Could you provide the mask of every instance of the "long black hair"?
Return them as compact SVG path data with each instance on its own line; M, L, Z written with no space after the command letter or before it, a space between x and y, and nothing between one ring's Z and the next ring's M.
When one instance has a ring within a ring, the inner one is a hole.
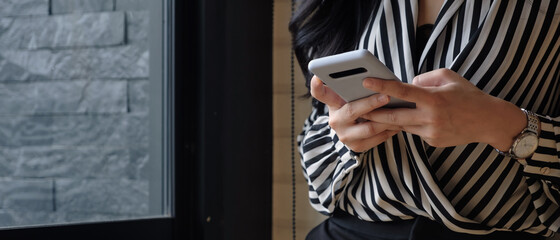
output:
M292 35L292 42L295 54L305 78L307 87L309 90L312 75L307 68L308 62L315 58L336 54L355 49L358 41L367 24L372 12L377 5L379 1L371 0L301 0L301 3L297 10L294 14L289 24L289 29Z

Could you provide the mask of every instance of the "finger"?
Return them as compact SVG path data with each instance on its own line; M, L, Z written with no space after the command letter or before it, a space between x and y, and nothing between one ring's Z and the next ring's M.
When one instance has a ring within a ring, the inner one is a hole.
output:
M410 84L404 83L399 81L387 80L372 78L366 78L363 82L363 86L373 91L381 93L404 100L415 103L420 104L424 103L428 99L430 99L430 94L427 90L417 86Z
M338 109L343 106L343 105L347 103L337 94L327 86L323 84L321 80L315 76L314 76L311 81L310 86L310 91L311 95L319 101L333 108Z
M417 125L410 125L408 126L404 126L402 130L408 133L409 133L420 136L424 137L426 132L426 130L425 126Z
M440 69L424 73L417 76L413 79L413 84L418 86L427 87L435 87L444 85L464 78L455 72L449 69L442 68Z
M379 108L388 103L390 99L389 96L382 94L377 94L361 99L348 103L341 107L339 113L341 118L345 121L353 121L357 119L361 116L367 113Z
M431 146L436 147L441 147L454 146L459 144L457 143L449 140L449 139L442 141L442 139L443 138L437 137L442 135L437 133L431 129L424 126L408 126L403 129L403 131L404 131L420 136L423 140Z
M338 132L339 139L343 142L348 142L360 140L367 139L379 134L388 130L400 130L400 128L396 126L386 125L388 124L377 123L369 121L365 122L362 122L358 124L353 125L346 128L343 133Z
M422 125L426 123L426 116L416 109L402 108L384 108L382 109L378 109L374 111L369 112L361 116L361 117L370 121L387 124L390 125L405 126Z
M393 131L389 130L380 133L370 138L355 142L346 144L352 151L357 152L363 152L368 150L386 141L393 136L399 132L400 131Z

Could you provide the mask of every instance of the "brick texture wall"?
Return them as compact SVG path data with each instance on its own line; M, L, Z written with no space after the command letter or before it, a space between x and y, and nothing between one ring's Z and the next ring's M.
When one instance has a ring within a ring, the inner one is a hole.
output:
M6 226L84 221L110 220L144 216L148 214L148 152L148 76L149 72L148 29L149 15L147 7L148 0L0 0L0 226Z

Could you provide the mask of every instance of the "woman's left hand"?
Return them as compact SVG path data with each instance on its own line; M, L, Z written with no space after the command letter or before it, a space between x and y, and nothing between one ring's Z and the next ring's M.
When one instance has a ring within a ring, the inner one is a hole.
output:
M369 78L364 80L363 85L368 89L408 101L416 103L416 109L402 108L383 108L372 111L361 117L371 121L399 126L403 130L420 136L431 146L440 147L455 146L475 142L487 143L503 151L509 149L514 139L526 126L526 118L523 112L513 104L485 93L458 74L448 69L440 69L416 76L412 84Z

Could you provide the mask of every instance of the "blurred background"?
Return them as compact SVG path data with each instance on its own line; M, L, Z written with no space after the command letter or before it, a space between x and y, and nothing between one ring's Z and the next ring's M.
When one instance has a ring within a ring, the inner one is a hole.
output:
M291 161L291 143L296 147L295 157L296 193L296 239L305 239L306 234L314 227L324 220L325 216L318 213L310 206L308 198L308 186L303 177L299 154L297 153L297 144L291 142L291 91L290 79L291 75L290 61L291 49L291 38L288 28L288 23L291 16L291 0L275 0L274 4L273 51L273 85L274 111L273 126L274 130L273 197L273 239L292 239L292 184ZM296 136L300 133L304 122L311 110L310 98L303 97L307 92L299 65L294 61L295 91L294 128Z
M161 146L161 140L154 128L162 128L164 123L158 121L158 103L164 96L153 87L161 82L161 76L151 74L149 70L162 68L154 52L165 51L158 41L162 38L161 30L155 29L153 23L161 20L149 0L0 0L0 227L8 228L21 226L123 220L170 214L159 207L165 194L159 186L165 177L161 172L162 159L152 150ZM274 0L273 71L274 134L273 171L273 208L264 211L272 211L272 239L290 239L292 235L292 184L291 151L292 143L291 134L291 52L290 37L287 26L291 13L291 0ZM296 151L296 239L303 239L309 230L325 218L310 207L307 196L307 185L302 176L299 157ZM310 110L310 99L301 98L306 92L299 67L295 62L295 135L299 133Z

